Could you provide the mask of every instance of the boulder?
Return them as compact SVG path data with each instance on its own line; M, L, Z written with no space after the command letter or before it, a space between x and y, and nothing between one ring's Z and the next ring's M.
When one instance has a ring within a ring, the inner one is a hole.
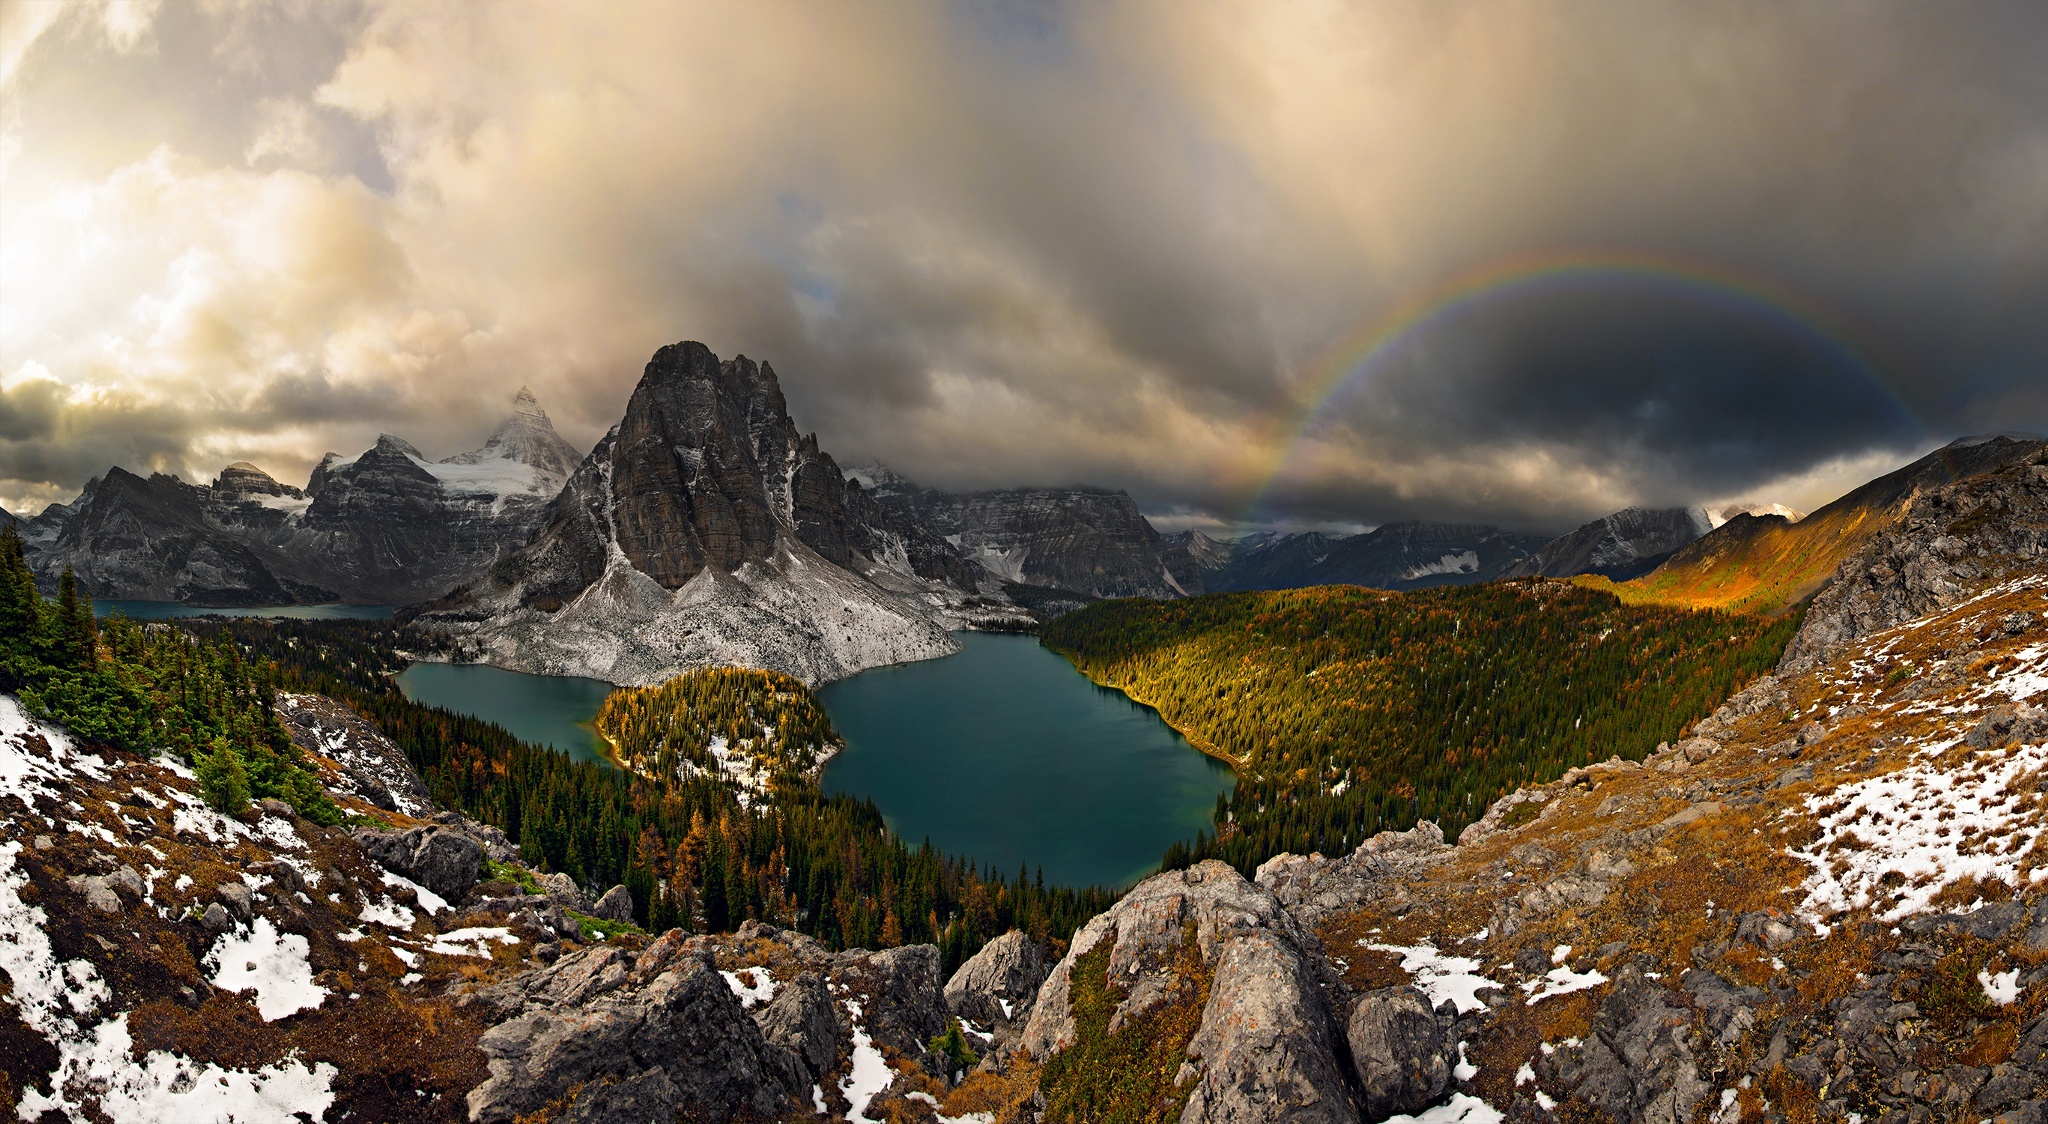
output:
M1449 1087L1455 1058L1454 1012L1447 1006L1442 1012L1433 1009L1424 993L1411 985L1366 992L1354 1003L1346 1032L1365 1120L1379 1121L1395 1114L1417 1114L1443 1096Z
M580 1085L594 1094L591 1120L648 1119L618 1115L641 1101L672 1114L677 1106L687 1106L702 1119L722 1121L750 1116L776 1118L808 1102L809 1082L795 1057L768 1042L707 958L681 954L643 984L628 987L623 955L604 960L599 976L616 969L618 985L571 1003L530 1003L522 1013L490 1029L478 1040L492 1075L467 1096L471 1120L491 1124L536 1112ZM579 957L570 957L535 975L567 976L561 968Z
M1594 1011L1591 1030L1578 1045L1559 1045L1553 1053L1539 1060L1545 1087L1564 1091L1612 1119L1657 1124L1685 1124L1713 1089L1701 1076L1691 1043L1692 1009L1658 982L1629 967L1617 973L1611 990ZM1747 992L1732 987L1715 977L1714 999L1738 1010ZM1700 973L1688 973L1688 988ZM1707 992L1695 991L1705 1006Z
M598 899L591 907L589 914L597 919L629 924L634 923L634 903L629 891L622 885L615 885Z
M766 1042L787 1050L803 1064L812 1083L823 1084L836 1059L841 1034L832 999L823 977L814 972L806 972L780 984L773 999L750 1012Z
M478 880L485 851L480 843L464 833L439 824L398 831L356 830L353 837L368 857L390 870L451 901L459 901Z
M560 1120L568 1124L643 1124L650 1121L665 1121L675 1118L679 1106L684 1105L683 1094L669 1078L665 1069L657 1067L624 1079L607 1079L583 1087Z
M550 873L537 876L537 881L548 898L557 905L565 909L590 914L593 905L569 875L561 873Z
M1019 1039L1019 1047L1041 1061L1071 1046L1078 1032L1070 991L1077 963L1108 941L1108 977L1119 982L1123 995L1109 1022L1110 1031L1184 992L1177 970L1187 938L1213 974L1200 1025L1187 1050L1182 1085L1190 1090L1182 1122L1285 1120L1357 1121L1337 1058L1339 1033L1324 996L1342 985L1330 977L1316 937L1267 889L1249 882L1227 865L1214 860L1149 878L1077 932L1067 954L1049 975Z
M1393 875L1411 873L1447 858L1451 853L1437 824L1424 820L1406 832L1380 832L1360 844L1350 855L1332 860L1319 854L1307 856L1281 854L1261 865L1254 874L1256 882L1305 925L1313 925L1334 914L1346 912L1378 896ZM1516 793L1496 803L1478 823L1468 826L1460 841L1469 841L1492 832L1500 819L1524 794Z
M1049 970L1044 949L1023 933L1014 930L990 942L958 968L944 986L945 1004L953 1014L984 1027L1006 1028L1025 1019Z

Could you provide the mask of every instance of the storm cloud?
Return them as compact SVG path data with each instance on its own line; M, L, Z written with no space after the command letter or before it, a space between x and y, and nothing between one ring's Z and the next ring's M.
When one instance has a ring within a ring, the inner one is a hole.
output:
M1084 480L1125 487L1175 523L1370 523L1418 515L1556 528L1624 505L1759 497L1806 508L1953 435L2048 425L2048 13L2030 5L1423 3L793 4L25 3L0 8L0 501L16 510L67 497L110 462L202 478L238 458L298 481L325 450L352 452L391 430L439 456L478 444L520 384L531 385L578 445L604 432L654 348L686 337L774 364L797 419L847 464L872 459L948 488ZM1454 277L1526 255L1669 259L1746 287L1642 270L1510 285L1419 320L1354 370L1344 347Z

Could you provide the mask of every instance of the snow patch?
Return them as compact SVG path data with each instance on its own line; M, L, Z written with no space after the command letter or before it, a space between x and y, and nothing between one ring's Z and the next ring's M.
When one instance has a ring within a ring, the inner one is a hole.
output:
M1479 1098L1462 1093L1453 1093L1445 1103L1427 1109L1416 1115L1393 1115L1384 1124L1501 1124L1505 1115Z
M330 992L315 983L308 958L309 944L304 935L278 932L268 917L257 916L251 926L221 935L203 961L211 970L209 981L229 992L255 991L259 1013L266 1022L273 1022L303 1010L317 1009Z
M719 972L746 1010L772 1001L778 986L767 967L755 966L738 972L724 971ZM748 982L742 982L742 974L746 975Z
M894 1074L880 1050L875 1046L862 1021L862 1005L851 999L842 1001L851 1021L852 1055L850 1071L840 1082L840 1091L849 1102L847 1119L855 1124L882 1124L864 1115L867 1106L891 1084Z
M1365 945L1373 950L1401 954L1401 967L1412 976L1434 1006L1448 999L1455 1003L1460 1014L1483 1009L1487 1006L1475 996L1478 990L1502 988L1500 983L1475 972L1481 965L1477 959L1443 954L1430 943L1415 946Z

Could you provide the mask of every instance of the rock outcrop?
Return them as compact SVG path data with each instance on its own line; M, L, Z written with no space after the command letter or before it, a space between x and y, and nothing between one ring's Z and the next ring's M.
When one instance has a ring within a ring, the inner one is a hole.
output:
M988 1031L990 1052L1001 1053L1010 1045L1032 1008L1040 987L1050 971L1043 947L1021 932L1013 931L990 942L958 968L944 986L945 1004L953 1015Z
M1156 876L1139 884L1108 912L1085 924L1045 983L1017 1044L1030 1056L1041 1060L1074 1045L1079 1029L1071 997L1082 959L1107 942L1106 978L1122 991L1109 1025L1110 1031L1179 995L1176 964L1190 940L1211 977L1199 1028L1187 1046L1186 1076L1177 1083L1189 1089L1183 1122L1269 1119L1352 1121L1358 1119L1344 1076L1343 1048L1319 941L1271 895L1221 862L1207 861L1189 869Z
M483 845L465 832L437 825L395 831L357 830L353 837L365 854L389 871L418 884L447 900L458 901L477 883L484 856Z
M1875 535L1842 565L1833 582L1818 595L1782 660L1783 669L1809 669L1854 640L1939 611L2008 574L2038 574L2048 561L2048 452L2036 450L2016 462L1914 498L1895 527Z

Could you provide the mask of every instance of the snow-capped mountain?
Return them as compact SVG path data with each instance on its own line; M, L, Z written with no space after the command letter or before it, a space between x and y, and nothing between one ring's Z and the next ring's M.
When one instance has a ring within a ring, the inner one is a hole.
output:
M922 488L881 465L869 465L847 470L846 477L885 509L929 527L989 575L1007 585L1047 587L1097 598L1129 596L1176 597L1203 592L1201 567L1180 542L1157 533L1125 491L1098 487L1016 488L954 494Z
M1699 507L1648 509L1630 507L1591 522L1542 546L1534 555L1504 570L1502 577L1561 577L1591 573L1622 581L1650 571L1669 556L1719 525L1710 511Z
M1790 523L1798 523L1806 514L1780 504L1772 502L1748 501L1739 501L1732 503L1711 505L1701 509L1711 525L1709 529L1718 528L1740 515L1749 515L1761 518L1771 516L1781 517Z
M723 362L700 343L665 346L649 362L620 422L583 461L550 505L539 533L480 580L416 614L421 624L461 634L474 654L500 665L539 672L586 675L624 684L657 683L683 668L728 662L780 670L815 684L878 665L947 654L959 648L946 628L1015 615L1002 600L982 597L978 572L920 523L886 509L844 478L834 461L792 424L773 369L740 356Z
M145 479L117 467L93 481L71 506L49 509L24 529L31 562L43 582L71 564L87 590L97 597L177 601L200 605L248 605L343 600L364 603L405 603L435 597L470 579L531 536L577 458L530 393L522 388L511 416L479 450L432 462L402 438L384 434L370 450L349 459L330 452L316 467L305 490L280 483L247 461L230 465L209 485L195 485L161 473Z

